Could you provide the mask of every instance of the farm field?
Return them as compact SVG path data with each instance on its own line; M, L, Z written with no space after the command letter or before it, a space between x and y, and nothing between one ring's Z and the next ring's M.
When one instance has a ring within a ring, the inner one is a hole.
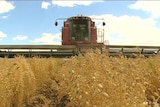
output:
M151 105L147 105L147 100L151 100L155 103L152 107L157 107L155 102L160 102L160 56L158 55L154 57L147 58L142 56L138 56L137 58L113 57L108 57L107 53L102 54L98 51L94 52L89 52L82 56L76 56L66 60L55 58L40 58L36 57L30 58L26 58L19 56L13 59L9 59L5 58L0 60L0 107L151 107Z

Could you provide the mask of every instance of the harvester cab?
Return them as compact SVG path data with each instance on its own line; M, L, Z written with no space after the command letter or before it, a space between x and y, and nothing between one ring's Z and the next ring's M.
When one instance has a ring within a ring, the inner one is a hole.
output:
M92 20L92 18L86 16L80 15L76 16L75 16L67 18L62 18L56 19L55 26L59 25L58 24L57 20L62 20L67 19L64 22L64 24L62 28L62 45L71 45L88 44L103 44L104 40L104 29L98 29L95 24L95 21ZM104 20L102 19L94 18L94 20ZM103 22L102 25L105 26L105 22Z

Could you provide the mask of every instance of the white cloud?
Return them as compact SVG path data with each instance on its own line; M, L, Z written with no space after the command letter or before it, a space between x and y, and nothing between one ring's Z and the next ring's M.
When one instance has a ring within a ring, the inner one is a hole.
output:
M160 40L160 35L159 37L160 32L160 28L156 27L156 20L152 18L150 18L142 19L141 17L137 16L130 16L126 15L122 16L115 16L107 14L105 15L98 16L96 17L103 18L104 18L106 22L105 31L105 40L108 40L109 42L109 44L122 45L160 45L159 38Z
M5 19L9 18L7 17L9 16L3 16L0 18Z
M41 7L44 9L48 9L48 6L52 5L48 2L43 1Z
M14 9L15 8L13 4L10 2L4 1L6 0L2 0L1 2L0 0L0 14L3 13L9 12L9 11Z
M6 37L7 37L7 35L1 31L0 32L0 40L1 40Z
M151 1L147 0L149 1L145 0L147 1L143 1L139 0L141 1L137 1L133 4L128 6L130 7L128 8L134 9L141 10L151 14L153 16L151 17L158 18L160 17L160 1L156 0L158 1L154 0L153 1L149 0Z
M60 45L61 43L61 34L59 33L54 35L50 33L43 33L41 38L37 38L31 42L37 43L50 44Z
M87 0L85 1L81 0L83 1L77 0L66 1L68 0L64 1L66 0L52 0L52 4L55 5L57 5L63 7L73 7L77 5L83 5L88 6L95 2L101 2L104 0Z
M14 40L25 40L29 37L22 35L17 35L17 36L12 39Z

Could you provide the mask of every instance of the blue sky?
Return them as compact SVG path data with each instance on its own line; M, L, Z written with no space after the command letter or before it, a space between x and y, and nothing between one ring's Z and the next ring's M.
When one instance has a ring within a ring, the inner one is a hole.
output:
M85 0L81 1L75 0L32 0L10 0L6 1L4 0L0 0L0 45L15 44L61 44L61 34L60 30L63 24L63 21L59 21L59 25L57 27L53 25L57 18L66 18L80 14L94 18L104 18L107 26L103 27L97 23L97 27L105 29L105 40L110 42L108 44L117 45L160 45L159 38L160 40L160 1L147 1L121 0Z

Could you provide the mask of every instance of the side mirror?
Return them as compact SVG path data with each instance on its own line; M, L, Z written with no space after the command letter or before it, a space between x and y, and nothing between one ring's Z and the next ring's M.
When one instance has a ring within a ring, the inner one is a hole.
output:
M55 23L55 26L59 25L58 24L57 20Z
M104 21L102 24L104 27L106 25Z

